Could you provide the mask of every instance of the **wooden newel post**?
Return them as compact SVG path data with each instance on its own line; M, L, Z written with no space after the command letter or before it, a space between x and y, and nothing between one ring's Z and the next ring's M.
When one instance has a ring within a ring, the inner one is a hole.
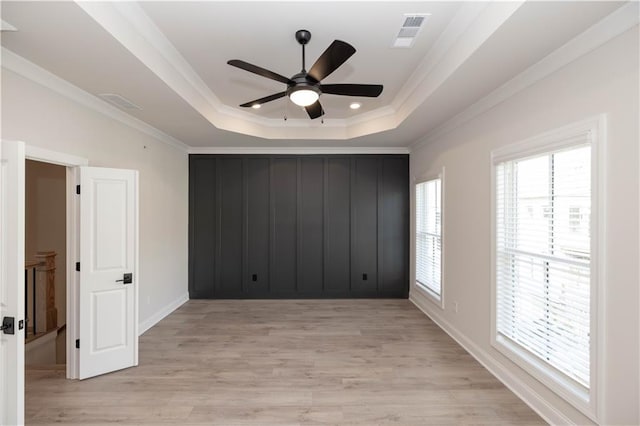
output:
M43 308L37 307L39 312L46 315L38 315L38 329L48 331L57 328L57 310L55 304L55 272L56 268L55 263L56 252L52 251L46 252L38 252L35 256L39 263L37 267L38 277L38 298L41 303L37 303Z

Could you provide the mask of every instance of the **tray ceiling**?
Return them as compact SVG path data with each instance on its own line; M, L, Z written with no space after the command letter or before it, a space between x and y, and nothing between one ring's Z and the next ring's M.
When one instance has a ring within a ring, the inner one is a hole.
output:
M192 147L221 146L264 146L266 138L271 146L344 146L347 139L350 146L407 146L532 65L624 4L617 2L329 2L164 2L2 2L2 19L19 30L1 33L3 47L94 95L115 92L141 107L126 112ZM358 52L322 83L382 83L385 89L379 98L357 98L321 95L326 119L309 120L304 111L284 97L257 110L240 108L239 104L283 90L284 85L226 65L228 59L241 59L288 76L300 71L300 48L294 38L296 29L309 29L313 36L307 48L307 64L311 64L335 38L348 41ZM406 13L429 14L412 48L391 48ZM352 100L363 104L357 111L348 108Z

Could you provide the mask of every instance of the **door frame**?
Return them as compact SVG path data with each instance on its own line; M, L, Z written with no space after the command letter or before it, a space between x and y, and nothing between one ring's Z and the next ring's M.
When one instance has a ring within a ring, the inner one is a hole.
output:
M24 207L25 203L24 166L25 145L23 141L2 139L0 145L0 151L7 151L8 163L1 168L6 168L7 174L0 178L2 187L2 200L3 204L0 208L0 218L3 223L1 239L2 251L2 267L6 267L8 273L3 272L3 277L0 290L6 292L8 309L2 312L3 317L13 315L15 329L12 337L3 337L8 347L6 352L7 358L3 360L0 382L3 394L0 398L0 409L6 408L5 412L0 412L0 422L7 421L23 425L25 414L25 390L24 369L25 363L24 342L25 324L23 274L24 262L25 226ZM5 179L17 178L17 182L11 185ZM16 203L15 209L8 206L12 203Z
M76 186L79 178L77 168L83 166L88 166L88 159L81 157L49 150L26 144L25 151L25 160L32 160L66 167L66 278L66 374L67 379L78 379L79 360L74 341L79 338L79 306L78 302L79 292L79 282L75 267L76 260L79 256L79 204L76 194Z

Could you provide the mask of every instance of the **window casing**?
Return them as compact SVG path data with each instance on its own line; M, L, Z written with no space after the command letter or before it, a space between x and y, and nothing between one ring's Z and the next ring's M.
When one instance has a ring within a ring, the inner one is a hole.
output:
M442 178L440 174L437 178L421 182L416 184L416 226L415 241L416 285L439 303L442 303Z
M598 263L597 240L600 233L597 223L598 155L599 120L591 120L561 129L493 153L494 207L494 268L492 345L592 419L596 419L597 352L595 344L598 327Z

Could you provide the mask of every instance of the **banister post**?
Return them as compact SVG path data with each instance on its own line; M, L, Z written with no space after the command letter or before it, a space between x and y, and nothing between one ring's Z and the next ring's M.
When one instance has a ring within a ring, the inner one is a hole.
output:
M37 269L39 273L39 285L37 286L40 290L38 296L43 295L43 302L44 306L40 304L44 309L40 310L39 314L45 313L41 317L43 318L43 322L38 321L38 327L43 323L43 330L49 331L53 329L57 328L57 311L55 301L55 272L56 268L55 263L56 251L39 251L35 256L39 263Z

